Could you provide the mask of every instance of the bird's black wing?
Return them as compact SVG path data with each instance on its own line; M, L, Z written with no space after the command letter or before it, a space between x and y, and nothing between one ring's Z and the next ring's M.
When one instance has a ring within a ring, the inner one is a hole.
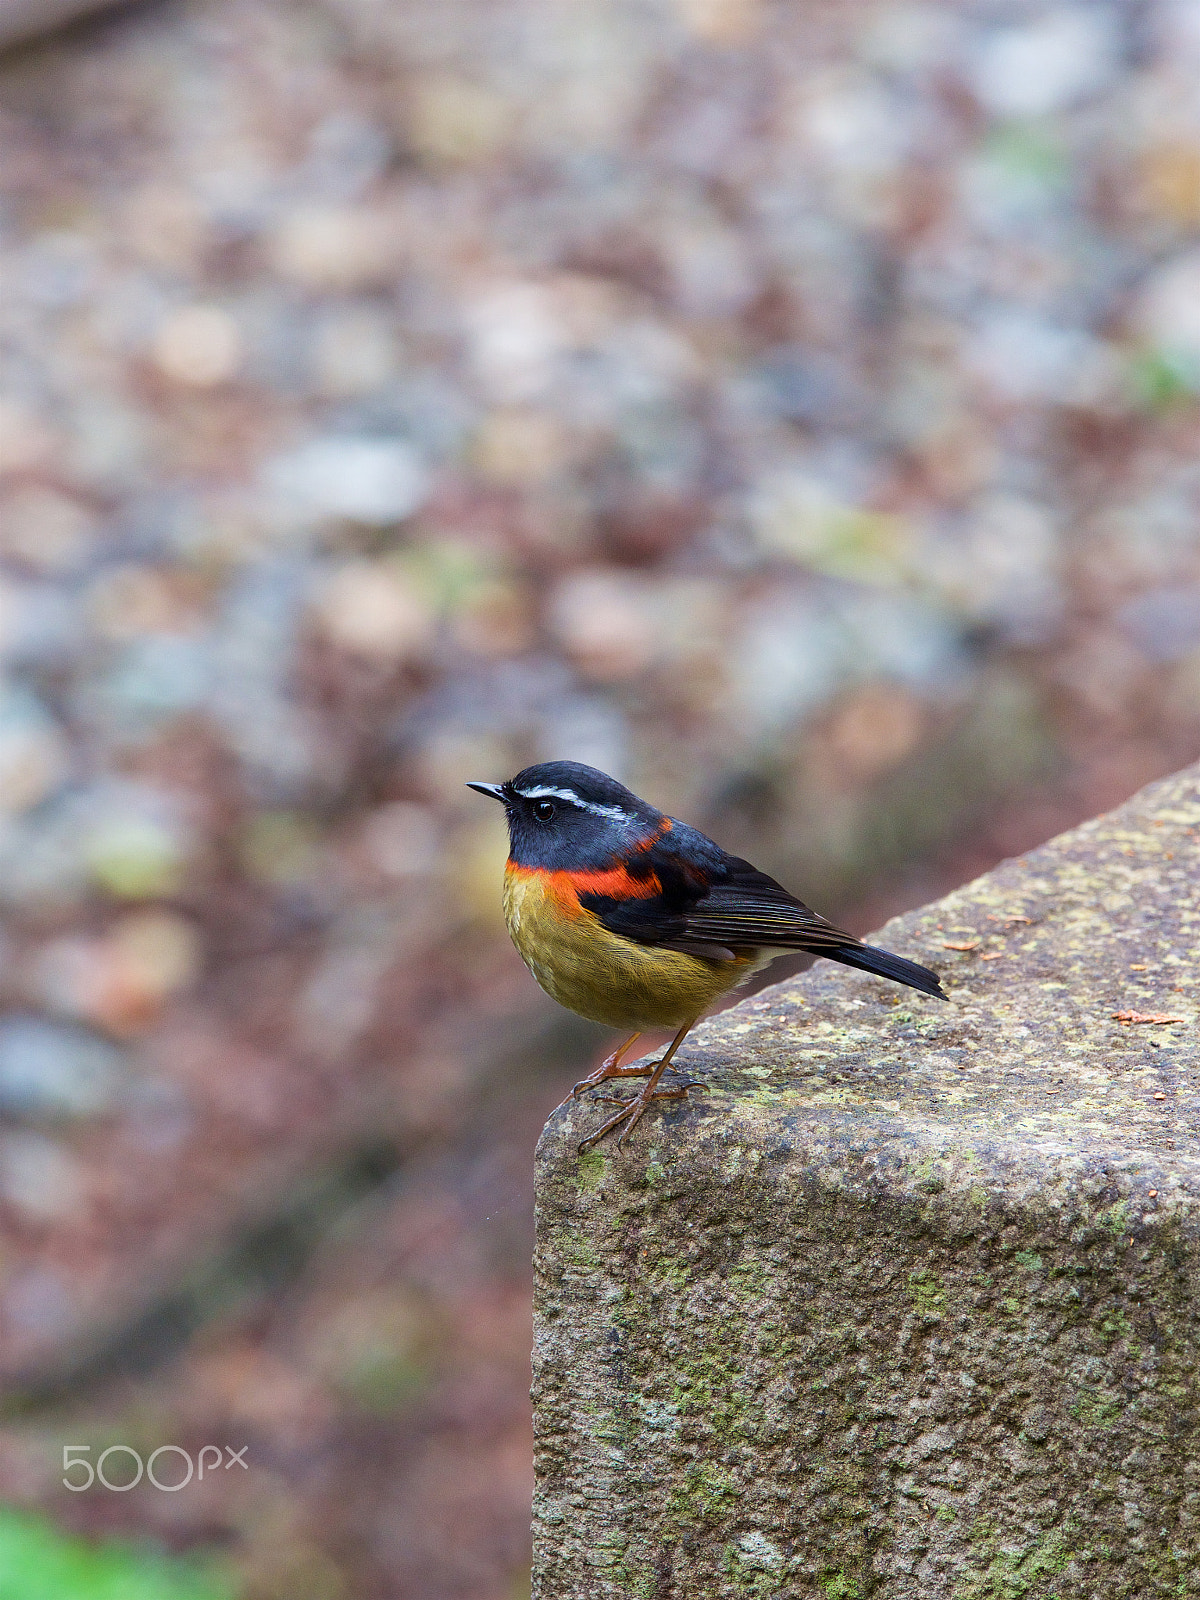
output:
M769 876L741 858L730 855L698 831L678 822L646 848L647 862L659 887L655 894L620 899L599 895L581 895L580 900L612 931L637 942L725 961L753 949L794 950L824 957L904 983L943 999L938 976L926 967L865 944L820 916Z
M581 896L582 903L597 914L608 928L638 942L714 955L724 948L728 960L737 949L769 947L823 952L827 948L858 942L811 910L774 880L743 859L727 854L700 832L676 822L671 829L646 848L639 875L658 885L658 892L631 897Z

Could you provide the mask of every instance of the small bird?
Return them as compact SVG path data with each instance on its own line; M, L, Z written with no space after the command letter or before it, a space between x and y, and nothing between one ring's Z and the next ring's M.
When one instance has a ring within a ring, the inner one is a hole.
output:
M863 942L819 916L770 877L687 824L669 817L596 768L559 760L531 766L504 783L471 782L467 786L504 804L511 844L502 890L505 919L516 949L543 989L562 1005L591 1020L634 1032L597 1069L574 1086L570 1099L613 1078L648 1077L647 1085L578 1146L582 1154L623 1123L617 1142L620 1148L653 1100L684 1097L695 1079L668 1090L657 1087L688 1032L711 1007L779 955L800 950L910 986L934 998L947 999L933 970ZM627 1067L620 1064L644 1030L677 1029L669 1048L655 1061Z

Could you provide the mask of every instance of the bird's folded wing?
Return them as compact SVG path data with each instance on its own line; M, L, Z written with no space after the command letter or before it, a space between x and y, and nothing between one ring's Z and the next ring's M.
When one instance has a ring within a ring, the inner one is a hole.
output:
M706 840L713 853L706 861L693 844L685 856L673 849L674 841L670 836L652 852L660 893L626 901L590 896L582 901L613 931L637 942L720 960L734 960L740 951L758 948L791 949L819 954L860 944L852 935L838 929L798 900L777 882L742 859L724 854Z
M832 925L798 901L772 898L736 887L718 886L682 916L683 938L731 946L805 950L817 953L858 943L854 937ZM662 942L672 942L672 935Z
M755 948L794 949L818 954L858 943L853 936L834 927L798 902L779 901L719 885L686 911L667 916L646 915L641 903L625 905L603 919L611 929L637 941L728 960L740 949Z
M920 964L866 944L822 918L767 875L740 858L729 856L702 834L678 824L648 850L637 894L620 897L581 893L579 901L611 931L639 943L729 963L755 950L795 950L829 958L846 966L890 979L942 1000L947 999L936 973Z

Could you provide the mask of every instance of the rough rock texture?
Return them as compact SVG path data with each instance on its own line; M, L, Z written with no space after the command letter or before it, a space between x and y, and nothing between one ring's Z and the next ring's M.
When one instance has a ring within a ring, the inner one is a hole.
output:
M606 1109L586 1102L552 1117L539 1149L535 1377L537 1448L535 1597L813 1596L812 1600L1160 1596L1200 1595L1200 1419L1196 1406L1200 1255L1200 1087L1196 987L1200 945L1200 768L1192 768L882 931L877 941L940 968L953 1003L946 1006L824 963L698 1029L683 1062L708 1088L646 1116L622 1154L610 1145L580 1159L575 1144ZM1118 1011L1176 1019L1117 1021Z

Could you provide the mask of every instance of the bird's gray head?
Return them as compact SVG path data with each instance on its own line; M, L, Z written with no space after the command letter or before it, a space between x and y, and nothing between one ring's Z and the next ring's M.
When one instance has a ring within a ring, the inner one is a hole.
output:
M618 853L656 835L662 825L662 814L607 774L583 764L563 761L534 764L503 784L472 782L468 786L500 801L505 807L511 843L510 858L521 867L550 870L587 870L606 866Z

